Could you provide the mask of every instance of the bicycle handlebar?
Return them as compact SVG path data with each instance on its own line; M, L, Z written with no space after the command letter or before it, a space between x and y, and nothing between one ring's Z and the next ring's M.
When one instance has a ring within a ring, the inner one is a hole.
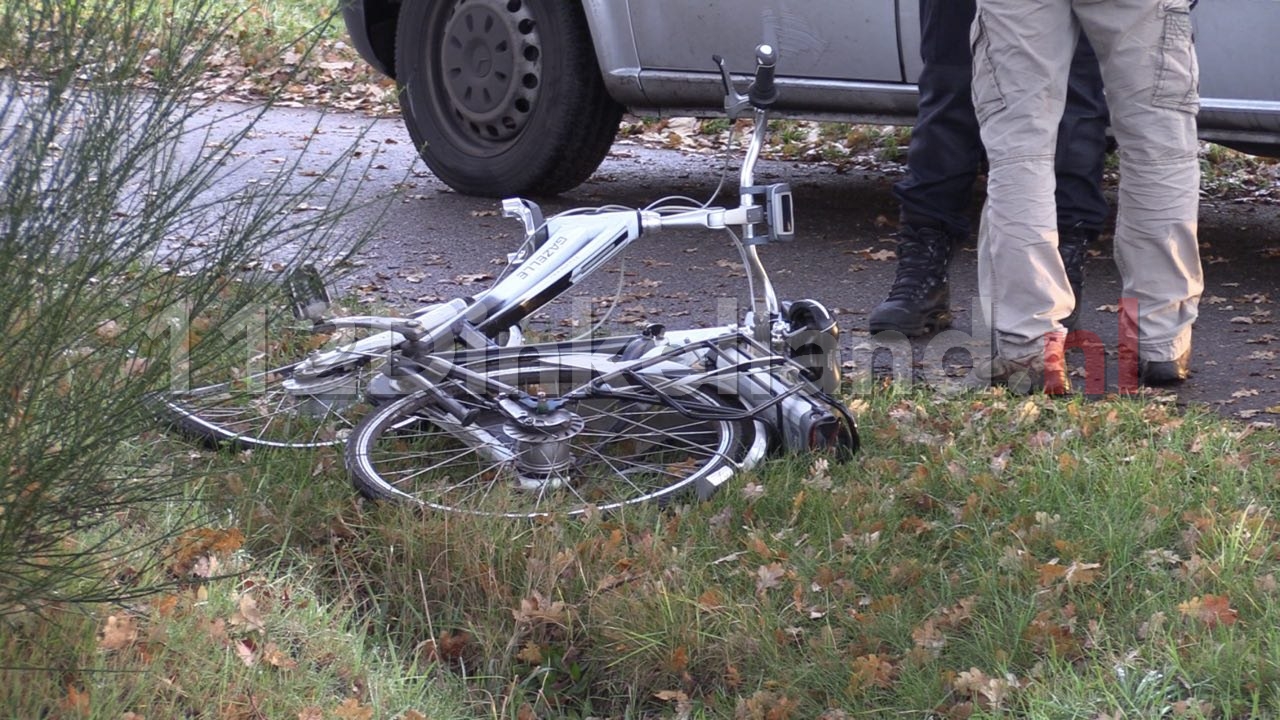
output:
M776 100L778 95L774 82L777 57L775 49L770 44L762 44L756 47L756 69L755 78L748 90L748 98L753 107L763 109L770 107Z

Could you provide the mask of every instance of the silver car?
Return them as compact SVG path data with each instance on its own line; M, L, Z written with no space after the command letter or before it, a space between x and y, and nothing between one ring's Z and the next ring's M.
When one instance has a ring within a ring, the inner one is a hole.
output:
M879 124L911 124L917 97L914 82L920 72L918 3L911 0L590 0L344 0L344 17L354 44L367 61L399 82L404 120L426 163L442 181L461 192L487 196L555 194L578 185L596 169L612 144L623 109L645 114L709 116L720 111L724 91L712 55L722 55L734 73L751 72L755 44L767 40L780 50L778 116ZM1275 60L1276 37L1280 30L1280 0L1210 0L1195 11L1201 78L1201 137L1252 153L1280 156L1280 65Z

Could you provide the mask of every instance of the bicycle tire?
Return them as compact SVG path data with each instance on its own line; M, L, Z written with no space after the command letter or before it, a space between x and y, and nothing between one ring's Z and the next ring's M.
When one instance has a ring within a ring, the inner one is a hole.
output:
M367 414L351 434L345 453L346 465L357 491L371 499L396 501L434 510L466 514L524 518L580 515L593 510L605 512L638 502L664 502L692 490L705 499L737 472L754 464L764 453L766 438L762 427L751 421L688 418L658 396L613 374L593 382L569 412L583 422L565 437L535 441L496 409L497 397L453 383L440 386L447 396L475 413L470 425L463 427L424 391L406 396ZM546 366L536 371L518 368L492 376L510 385L524 385L526 370L546 393ZM685 389L684 402L723 404L708 393ZM547 471L547 456L554 456L562 466ZM529 468L531 455L543 465L534 473Z
M159 396L157 405L161 415L181 431L214 445L227 445L243 449L276 448L309 449L343 444L360 417L371 407L364 395L369 381L378 371L380 360L360 362L315 381L317 392L309 393L288 389L285 383L294 376L294 369L301 363L294 363L238 379Z

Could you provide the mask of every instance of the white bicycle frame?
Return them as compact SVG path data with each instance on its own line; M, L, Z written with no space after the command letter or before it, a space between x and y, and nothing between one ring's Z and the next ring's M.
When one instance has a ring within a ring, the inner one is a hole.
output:
M514 388L495 388L493 380L464 367L470 362L503 362L503 349L540 347L524 345L519 326L524 319L624 252L645 233L677 228L728 229L737 225L751 294L751 309L741 324L681 331L654 326L642 336L595 340L576 345L544 345L554 357L554 368L582 367L598 373L605 362L613 372L630 371L631 377L663 376L662 393L677 392L681 384L716 385L739 398L746 409L739 420L776 405L780 415L775 424L788 446L813 446L815 429L811 416L830 414L814 396L823 393L796 374L778 370L787 363L785 343L791 332L756 247L766 242L790 239L795 229L790 190L785 184L756 187L754 169L768 132L768 106L736 93L722 64L726 89L726 110L731 117L751 104L754 128L739 175L740 203L737 208L703 207L668 210L618 210L562 214L543 222L536 204L516 198L503 201L503 213L523 222L527 242L509 258L509 271L493 286L470 299L461 298L417 310L408 318L357 316L321 319L312 305L303 302L319 330L351 328L380 330L377 334L330 352L316 353L296 366L285 386L300 395L315 392L314 387L343 368L380 356L399 356L412 360L412 369L402 362L391 384L393 393L428 391L462 420L462 410L437 389L446 378L504 392L515 392ZM761 67L767 61L771 81L772 50L761 45ZM733 370L691 373L689 368L709 366ZM505 346L492 340L505 332L511 333ZM613 353L619 360L603 359Z

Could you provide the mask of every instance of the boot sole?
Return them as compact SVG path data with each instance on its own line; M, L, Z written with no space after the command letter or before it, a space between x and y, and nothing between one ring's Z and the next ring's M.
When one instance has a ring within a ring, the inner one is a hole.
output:
M890 332L898 332L908 337L917 337L938 332L951 326L953 317L951 311L942 311L925 317L920 324L908 326L882 322L878 323L872 322L869 327L871 333Z

